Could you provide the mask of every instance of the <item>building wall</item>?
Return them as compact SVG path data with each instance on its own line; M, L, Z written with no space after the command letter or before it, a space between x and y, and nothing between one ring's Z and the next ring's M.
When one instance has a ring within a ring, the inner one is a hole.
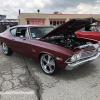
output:
M6 19L6 15L0 15L0 19Z
M97 19L98 20L100 20L100 14L45 14L31 13L21 13L18 17L18 24L21 25L26 25L27 24L27 20L25 19L45 19L45 25L50 25L50 19L67 19L64 21L68 21L73 18L86 18L93 17ZM100 25L100 22L96 23L98 24L99 23Z

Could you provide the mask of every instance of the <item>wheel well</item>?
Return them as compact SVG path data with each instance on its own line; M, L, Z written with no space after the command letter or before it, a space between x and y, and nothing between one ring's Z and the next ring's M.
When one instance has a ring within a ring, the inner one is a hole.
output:
M40 53L39 56L39 60L40 62L40 57L44 54L49 54L50 55L55 59L53 55L48 53Z
M40 59L43 54L47 54L52 56L54 58L55 64L55 71L54 69L53 73L47 73L44 69L44 67L43 69L40 61L40 63L42 70L46 73L50 75L51 75L58 72L60 69L57 64L55 60L55 59L51 54L47 53L43 52L45 53L40 53L39 56L39 62L40 60Z
M39 60L40 62L40 57L44 54L46 53L40 53L39 56Z
M2 44L4 42L1 42L1 46Z

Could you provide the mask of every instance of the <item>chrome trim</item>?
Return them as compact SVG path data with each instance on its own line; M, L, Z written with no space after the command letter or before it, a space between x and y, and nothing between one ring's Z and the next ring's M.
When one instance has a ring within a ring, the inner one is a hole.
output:
M95 46L93 47L98 48L100 46L97 44L87 43L89 44L79 46L78 48L80 49L85 48L89 46Z
M56 57L56 59L62 61L62 58Z
M33 50L31 51L35 52L37 51Z
M97 44L93 44L94 47L97 48L100 46Z
M82 45L78 47L80 49L88 47L94 45L92 44L85 44L87 45Z
M97 49L89 51L83 52L81 54L81 59L85 59L86 58L92 57L97 54L98 54L98 47Z
M74 63L68 64L65 68L65 70L71 70L77 67L82 64L87 63L85 62L91 61L99 57L100 53L100 51L98 54L90 58L80 61L78 61Z
M83 52L79 52L81 53L81 58L77 60L76 61L84 59L91 57L94 57L92 56L97 55L99 51L98 52L99 45L97 44L91 44L94 46L95 50L87 51ZM75 63L73 62L68 61L72 58L71 57L67 59L64 63L69 63L67 64L71 63ZM75 53L74 55L76 55Z

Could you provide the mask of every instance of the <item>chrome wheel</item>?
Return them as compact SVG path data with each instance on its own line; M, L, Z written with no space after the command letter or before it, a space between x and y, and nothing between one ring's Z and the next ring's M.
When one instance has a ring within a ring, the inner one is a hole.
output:
M2 47L4 54L8 54L8 48L6 44L4 43L2 43Z
M50 74L54 73L55 69L56 71L56 66L54 58L50 55L49 54L46 54L42 55L42 56L40 60L40 63L42 68L45 73Z
M4 54L6 55L10 55L14 52L6 45L7 44L3 42L2 45L2 49Z

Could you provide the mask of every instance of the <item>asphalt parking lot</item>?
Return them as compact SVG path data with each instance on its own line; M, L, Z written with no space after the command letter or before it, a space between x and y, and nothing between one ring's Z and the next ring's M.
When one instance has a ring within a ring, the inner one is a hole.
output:
M38 97L37 92L38 94L37 90L38 92L38 87L36 82L32 76L31 75L27 67L27 65L23 56L15 53L11 56L6 56L2 53L2 49L0 45L0 100L39 100Z
M100 100L100 63L100 57L97 59L91 62L85 63L87 64L82 65L78 68L74 70L70 71L66 71L63 69L60 70L57 74L50 76L45 74L41 69L39 63L26 57L25 56L23 60L23 56L20 55L15 53L11 56L6 56L2 53L1 46L0 47L0 54L1 60L3 57L3 59L0 63L0 69L2 68L2 64L6 62L3 62L7 60L12 62L16 65L20 65L16 67L14 67L14 71L15 70L19 67L23 66L27 73L24 73L22 69L22 71L23 77L20 79L23 79L24 75L30 75L26 77L30 77L34 80L30 82L32 82L35 84L29 84L25 86L24 84L24 88L25 88L26 87L28 88L26 90L24 89L24 93L25 91L31 91L36 92L34 97L34 95L27 96L31 99L26 99L26 98L23 100ZM18 90L16 87L15 90L16 90L22 91L21 90L22 87L23 89L23 84L21 84L20 83ZM3 86L5 86L6 85L2 83L1 88L0 90L3 91L2 85ZM19 70L20 71L16 70L21 74L21 71ZM10 89L10 91L13 91L13 89ZM13 99L16 100L21 100L19 99ZM4 67L5 70L8 69ZM3 100L8 100L9 99L5 99ZM21 82L23 83L25 81ZM2 80L1 78L0 81ZM2 95L0 96L2 97ZM0 99L2 100L4 99ZM16 80L16 77L15 78Z
M33 77L34 75L37 79L40 87L40 96L41 100L100 100L100 63L100 56L99 58L93 61L80 66L80 67L72 71L66 71L63 69L58 73L56 75L50 76L43 73L37 62L28 60L27 58L27 61L28 67Z

